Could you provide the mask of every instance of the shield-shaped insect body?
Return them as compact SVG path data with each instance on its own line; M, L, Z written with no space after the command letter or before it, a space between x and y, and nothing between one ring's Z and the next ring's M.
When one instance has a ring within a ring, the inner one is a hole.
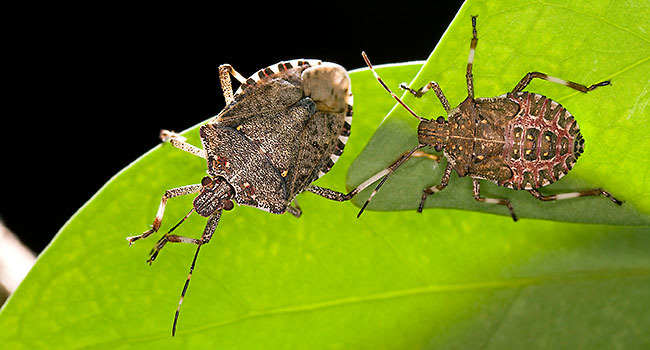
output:
M336 64L312 60L292 60L278 63L260 70L246 79L228 65L219 66L220 80L227 106L212 120L200 127L201 149L186 142L178 134L163 130L160 137L177 148L206 159L208 176L204 177L200 183L167 190L163 196L151 229L139 235L126 238L130 244L151 235L160 229L167 200L176 196L198 193L188 214L165 234L153 248L148 263L152 262L167 242L195 243L197 247L181 297L182 301L201 246L209 242L218 224L222 211L234 209L233 203L255 207L278 215L287 211L299 218L301 210L291 204L300 192L309 191L330 199L340 201L348 200L362 189L356 190L346 194L312 185L313 181L327 173L340 157L350 134L353 101L349 76L344 68ZM209 219L200 239L170 234L194 211ZM230 76L235 77L242 85L233 93ZM172 330L174 335L180 306L179 302Z
M468 97L456 107L452 109L438 84L432 81L418 90L411 89L404 82L399 86L419 98L432 89L447 113L447 120L442 115L430 120L419 116L402 101L378 76L364 52L363 57L379 82L407 111L420 120L418 128L418 146L404 153L395 162L371 179L383 178L361 209L361 214L377 191L391 174L410 157L427 157L439 160L439 156L419 151L424 147L432 147L448 160L440 184L423 189L418 211L422 212L426 198L447 187L452 169L460 176L470 176L473 180L473 197L480 202L503 205L507 207L513 220L518 220L509 199L481 197L480 192L480 180L490 180L498 185L518 190L525 190L539 200L548 201L587 196L602 196L617 204L623 203L601 188L550 195L542 195L538 189L556 181L570 171L584 149L584 141L577 123L571 114L557 102L542 95L523 91L533 78L537 78L560 84L584 93L611 84L606 81L588 86L557 78L538 72L527 73L511 92L492 98L475 98L472 71L475 50L477 45L476 16L472 16L472 35L466 73Z

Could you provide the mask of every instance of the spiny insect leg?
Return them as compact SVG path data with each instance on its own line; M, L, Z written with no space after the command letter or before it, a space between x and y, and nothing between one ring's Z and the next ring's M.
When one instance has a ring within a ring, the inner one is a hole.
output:
M172 131L162 129L159 136L162 141L165 142L169 141L171 145L177 148L187 152L194 155L205 159L207 157L205 150L201 149L186 142L186 138Z
M546 74L539 72L528 72L522 79L515 87L512 91L512 93L520 92L535 78L546 80L555 83L560 84L581 92L586 93L595 89L601 86L611 85L609 80L588 86L584 85L558 78L550 76Z
M219 67L219 73L220 81L226 105L230 104L233 101L234 97L230 75L231 75L241 83L244 83L246 79L239 73L229 64L224 64Z
M204 230L201 240L197 242L197 249L193 258L190 268L188 276L184 284L179 302L174 318L172 330L172 336L174 336L176 332L176 329L180 311L180 308L187 291L194 268L197 260L198 254L200 249L203 244L207 244L210 240L215 231L219 221L221 214L221 209L212 215L209 219Z
M512 218L515 222L518 220L515 214L512 206L510 201L506 199L486 198L480 196L480 179L476 178L473 178L473 194L476 201L492 204L498 204L507 206L510 212Z
M421 121L428 121L427 119L419 116L404 103L383 81L374 69L365 52L362 52L362 55L366 63L371 70L373 74L378 81L384 88L384 89L390 93L393 98L405 108L408 112Z
M414 155L417 154L416 156L422 156L419 154L425 154L427 153L417 151L426 146L426 144L420 144L411 150L403 153L398 159L387 168L384 169L373 176L357 187L354 191L357 191L357 193L364 189L379 179L383 177L383 178L370 195L362 207L357 215L358 219L367 206L378 191L392 173L403 164L403 163Z
M478 40L477 36L476 25L476 20L477 16L472 16L472 21L473 35L471 41L466 72L466 77L468 92L468 97L473 99L474 97L473 72L472 74L473 62L476 48Z
M402 83L398 86L402 89L408 91L418 98L422 96L431 89L433 90L443 106L443 107L448 114L451 110L449 103L439 85L434 81L430 81L428 84L422 87L416 91L416 90L409 88L406 83Z
M536 198L543 201L550 201L581 197L588 196L596 196L601 195L604 197L609 199L616 204L622 205L623 201L621 201L612 196L610 193L600 188L596 188L592 189L576 192L562 193L551 195L543 195L536 189L532 189L527 191Z
M449 179L451 172L453 168L451 164L447 162L447 165L442 177L440 184L424 189L421 200L418 210L419 213L422 213L424 206L426 200L428 196L440 191L445 188L448 184Z
M158 231L161 225L167 201L170 198L199 192L203 186L200 184L193 184L195 185L190 185L167 190L162 197L160 205L157 213L152 225L151 229L146 231L140 235L127 237L126 239L129 243L129 245L133 244L137 240L146 238L152 234Z

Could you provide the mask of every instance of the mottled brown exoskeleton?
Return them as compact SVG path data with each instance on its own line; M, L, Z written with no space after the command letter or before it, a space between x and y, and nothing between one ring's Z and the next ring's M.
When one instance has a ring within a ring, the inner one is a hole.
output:
M570 171L584 149L584 141L577 123L571 114L557 102L542 95L523 91L533 78L537 78L564 85L575 90L586 93L598 87L609 85L610 80L587 86L557 78L538 72L527 73L511 92L492 98L474 98L472 67L477 41L476 16L472 16L473 31L466 73L468 96L464 101L452 109L438 84L432 81L418 90L410 89L404 82L399 86L419 98L432 88L448 115L447 121L442 115L431 121L419 116L388 88L374 70L364 52L364 59L382 86L414 116L421 121L418 127L418 146L406 152L394 163L373 177L385 176L360 210L360 215L378 190L392 172L411 157L429 157L439 160L438 156L419 151L422 147L433 147L447 159L447 165L439 184L423 190L418 212L422 212L427 197L447 187L452 168L460 177L469 176L473 179L473 195L477 201L507 206L514 221L518 220L510 201L506 199L486 198L480 196L480 179L490 180L498 185L518 190L526 190L539 200L547 201L587 196L602 195L619 205L623 204L604 189L598 188L575 192L547 195L541 194L538 189L558 180Z
M130 244L148 237L160 229L167 200L177 196L198 193L189 212L159 240L152 250L148 262L152 263L167 242L197 244L197 247L174 319L172 334L175 334L179 311L195 265L200 247L209 242L218 224L222 211L234 209L233 199L237 204L255 207L276 214L289 212L298 218L301 214L300 207L290 205L299 193L308 191L336 201L348 200L365 186L346 194L312 185L314 181L328 172L340 157L350 134L353 101L349 76L344 68L336 64L312 60L295 60L278 63L260 70L246 80L228 64L219 67L221 85L227 106L211 121L199 128L202 149L185 142L178 134L165 130L161 132L161 139L180 149L207 160L207 174L200 183L167 190L163 196L151 229L139 235L126 238ZM209 218L203 233L199 239L170 234L193 212ZM233 94L230 75L242 84Z

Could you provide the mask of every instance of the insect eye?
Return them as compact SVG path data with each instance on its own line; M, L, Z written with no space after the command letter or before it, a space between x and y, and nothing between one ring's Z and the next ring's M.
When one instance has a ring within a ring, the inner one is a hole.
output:
M434 148L437 152L441 152L443 148L443 146L441 145L435 145Z
M232 201L230 200L226 200L223 205L223 209L227 211L232 210L234 207L234 205Z
M439 116L438 118L437 116L436 122L440 124L444 123L445 120L443 116Z
M206 186L207 186L212 183L213 180L210 177L206 176L201 180L201 185L205 187Z

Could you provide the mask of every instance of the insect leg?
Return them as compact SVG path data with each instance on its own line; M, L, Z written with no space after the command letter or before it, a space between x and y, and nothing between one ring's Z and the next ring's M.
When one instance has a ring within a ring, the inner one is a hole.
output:
M160 228L166 205L168 199L175 197L199 192L203 186L200 184L195 184L176 188L168 190L163 194L159 207L158 211L152 225L151 229L146 231L140 235L127 237L126 239L129 243L129 245L133 244L137 240L146 238L157 231Z
M230 74L241 83L245 83L245 78L239 73L229 64L224 64L219 67L219 72L220 82L225 100L226 105L230 104L234 98L231 80L230 79Z
M453 168L451 164L447 162L447 165L442 177L440 184L424 189L423 192L418 210L419 213L422 213L426 199L428 196L433 194L445 188L448 184L449 179L451 172Z
M473 35L471 41L466 72L466 77L468 92L468 97L474 98L473 73L472 72L474 56L475 56L475 51L478 41L476 27L476 20L477 16L472 16L472 21Z
M419 151L416 151L411 154L411 158L416 157L421 157L428 158L435 161L439 163L440 162L442 157L438 155L434 154L430 154L422 151L417 150Z
M554 77L548 75L540 72L529 72L522 79L515 87L512 91L512 93L520 92L535 78L546 80L555 83L560 84L581 92L586 93L595 89L598 87L603 86L610 85L610 81L608 80L595 84L588 86L569 81Z
M493 204L498 204L507 206L510 212L512 218L515 222L518 220L515 214L510 201L506 199L485 198L480 196L480 179L476 178L473 178L473 194L476 201Z
M434 155L423 152L417 151L420 147L421 148L427 145L418 145L415 149L403 153L397 161L387 168L382 170L368 179L351 191L346 194L329 189L313 185L306 187L305 190L321 196L328 199L336 201L345 201L349 200L356 195L372 184L383 177L382 180L372 193L357 216L359 217L372 198L383 184L389 175L405 161L412 156L416 156L427 157L439 161L439 156Z
M172 232L185 221L194 210L193 207L186 215L163 236L152 249L150 253L150 258L146 261L150 264L155 260L160 250L164 247L166 243L187 243L199 245L208 243L210 240L215 230L220 218L222 210L219 210L211 215L205 228L201 240L183 236L169 234Z
M202 158L206 159L206 154L205 150L201 149L186 142L184 137L174 132L167 130L163 129L160 133L160 139L164 142L169 141L171 145L177 148Z
M411 150L403 153L398 159L387 168L384 169L367 180L352 191L356 193L360 192L374 182L383 177L383 178L370 195L362 207L357 215L358 219L363 212L374 196L383 185L391 174L413 155L421 156L418 154L423 153L418 150L426 146L426 144L420 144Z
M313 185L309 185L305 190L313 193L328 199L336 201L340 201L340 202L349 200L358 193L357 189L354 190L348 193L347 194L318 186ZM293 215L298 217L295 213L290 210L295 210L297 209L289 206L286 211L290 211ZM300 210L299 216L302 212Z
M616 204L621 205L623 202L619 200L614 197L608 192L600 188L595 188L593 189L575 192L554 194L555 195L543 195L536 189L532 189L527 191L536 198L543 201L549 201L580 197L589 196L596 196L601 195L609 199Z
M443 106L443 107L448 114L451 110L449 103L439 85L434 81L430 81L428 84L422 87L416 91L416 90L409 88L406 83L402 83L398 86L402 89L408 91L418 98L422 96L431 89L433 90Z
M193 258L190 268L188 276L184 284L179 302L177 309L175 313L173 325L172 330L172 336L174 336L176 331L177 322L179 317L180 309L182 303L188 288L191 277L197 260L198 254L200 249L203 244L207 244L210 240L218 224L221 214L221 210L217 210L209 219L204 230L201 240L195 243L197 245L197 249Z
M165 245L168 242L178 242L198 244L198 240L191 238L178 236L169 234L172 232L185 221L194 210L193 207L185 216L164 235L155 245L150 252L150 256L146 263L151 264L156 258L160 251Z
M391 171L387 168L382 170L368 179L351 191L347 193L343 193L329 189L318 186L312 185L306 187L305 190L321 196L328 199L341 202L349 200L369 186L381 178L387 175ZM291 213L295 215L297 214Z
M302 211L299 205L298 204L297 200L294 200L295 207L290 204L287 206L286 211L290 213L297 218L298 218L302 215Z
M386 90L390 93L392 97L404 107L408 112L421 121L428 121L427 119L419 116L412 110L393 92L391 90L383 81L377 73L376 73L365 52L362 52L362 55L366 63L371 70L373 74L378 81L384 88Z

